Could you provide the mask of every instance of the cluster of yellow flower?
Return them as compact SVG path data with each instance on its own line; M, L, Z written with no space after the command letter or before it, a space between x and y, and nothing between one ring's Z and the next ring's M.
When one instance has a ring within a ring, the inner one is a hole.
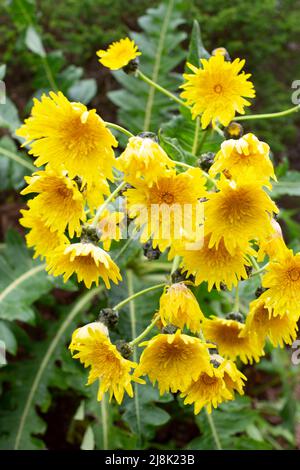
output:
M88 383L99 380L99 401L107 391L121 404L125 392L133 396L132 381L144 383L142 376L147 375L153 383L158 383L160 393L179 392L187 404L194 404L196 414L205 406L209 412L222 401L233 399L235 390L242 395L245 378L233 362L239 359L244 363L256 361L264 354L264 347L267 337L274 346L289 344L296 338L300 307L300 253L295 255L285 245L278 222L273 218L279 211L267 192L276 178L269 154L269 146L250 133L236 139L224 140L207 174L200 167L191 167L179 174L176 170L177 162L172 161L152 135L131 136L125 149L119 158L115 158L113 149L118 142L95 110L88 111L82 103L70 103L62 93L51 93L35 101L31 116L17 132L31 147L30 154L36 157L35 164L47 166L26 179L28 185L21 194L38 194L28 202L28 210L22 211L21 223L28 228L27 244L35 249L35 256L45 257L48 271L55 276L63 274L65 282L73 273L89 287L101 278L109 289L111 280L116 283L122 279L119 269L108 253L111 241L109 226L114 228L114 240L120 240L121 233L119 225L124 215L118 212L108 212L107 204L123 189L122 196L127 214L134 222L142 243L151 240L152 246L162 251L168 249L169 259L181 259L182 280L166 286L160 300L160 308L146 332L124 347L112 344L107 327L102 322L95 322L78 329L73 334L70 348L86 367L91 367ZM211 123L214 129L220 124L227 126L238 112L244 114L244 106L251 104L243 97L254 97L254 90L248 74L240 73L245 61L229 61L220 50L208 60L203 60L200 69L190 65L193 75L186 74L182 95L196 119L200 114L203 130ZM208 289L237 288L238 282L251 276L250 266L256 266L256 274L261 273L258 265L268 255L269 261L262 270L262 294L251 303L245 321L237 309L227 318L206 318L188 285L187 278L192 275L194 286L207 281ZM100 63L113 69L128 67L135 60L132 70L136 73L138 49L128 38L112 45L105 51L99 51ZM127 359L135 343L145 347L138 364ZM122 184L111 194L108 181L114 182L114 171L123 175ZM144 344L139 341L156 325L162 331ZM189 207L188 228L178 215L184 205ZM185 327L190 333L183 333Z

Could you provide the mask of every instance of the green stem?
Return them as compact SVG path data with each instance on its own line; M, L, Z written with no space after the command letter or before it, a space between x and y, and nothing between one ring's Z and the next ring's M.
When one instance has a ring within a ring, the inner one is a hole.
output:
M257 119L265 119L281 117L291 114L300 110L300 104L296 106L280 112L270 113L260 114L256 114L243 116L239 116L235 117L234 121L239 121Z
M153 329L158 320L158 317L157 317L152 320L152 321L148 326L139 336L132 340L129 344L132 346L134 346L138 344L143 338L147 336L149 332Z
M131 327L131 334L132 338L136 338L137 334L136 323L136 317L135 304L133 298L134 294L133 279L133 274L131 270L128 270L127 275L128 293L132 300L129 303L129 307ZM141 422L139 402L138 385L136 382L134 385L134 396L136 416L137 426L137 439L138 441L137 444L140 448L142 431L141 428ZM133 359L136 363L138 359L136 347L135 345L133 348Z
M253 274L256 275L254 274L259 274L262 279L261 269L255 258L253 256L249 256L249 258L253 266L256 270L257 271Z
M259 275L264 272L269 263L266 263L266 264L257 270L252 272L251 275L251 277L258 275Z
M207 419L212 432L213 438L215 442L216 448L218 450L222 450L222 448L219 436L216 428L214 422L213 418L211 414L209 414L207 410L205 410L206 412Z
M96 226L101 215L108 205L117 195L121 189L125 186L126 182L124 181L117 186L117 187L104 202L98 209L93 220L92 226L94 227Z
M106 121L105 120L105 125L122 133L129 137L134 137L134 134L133 134L129 131L123 127L120 126L116 124Z
M102 430L103 442L103 446L102 450L109 450L108 439L108 419L107 406L108 406L106 394L104 392L104 394L101 401L101 418Z
M194 137L192 149L192 153L195 157L197 153L197 151L199 138L200 124L200 120L197 116L195 126Z
M152 80L139 70L138 69L137 76L138 77L151 86L159 91L163 94L167 96L172 100L178 103L179 105L184 106L190 109L190 108L185 102L169 91L154 81Z
M200 154L200 152L208 136L210 131L208 130L207 130L203 132L203 136L201 140L200 145L198 147L198 154Z
M2 154L6 156L12 160L25 167L32 171L32 172L37 171L37 169L31 162L27 161L18 155L2 147L0 147L0 154Z
M239 312L239 303L240 305L239 298L239 284L237 284L235 294L235 299L234 304L233 311L237 313Z
M159 284L158 284L142 290L128 297L113 307L114 310L117 310L121 308L129 302L138 297L154 290L156 290L164 287L165 285L165 283L161 283Z
M184 168L188 168L189 169L194 168L193 166L188 164L184 162L176 161L174 161L175 165L180 166Z
M157 270L168 271L169 273L170 269L170 263L166 262L152 262L150 263L144 263L143 266L143 270L148 273L149 272L155 271Z
M178 268L180 263L180 259L181 259L179 255L176 255L173 260L172 266L171 269L171 274L173 274Z
M45 54L45 56L40 59L42 59L42 63L48 80L50 86L52 90L56 92L58 91L58 87L55 80L48 62L47 56Z

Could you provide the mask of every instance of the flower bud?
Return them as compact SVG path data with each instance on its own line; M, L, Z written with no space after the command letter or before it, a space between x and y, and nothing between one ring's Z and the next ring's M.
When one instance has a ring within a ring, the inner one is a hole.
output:
M159 258L161 254L161 252L158 247L154 248L153 249L152 241L150 240L143 245L144 256L149 260L155 260Z
M178 329L179 328L174 325L170 324L169 324L165 326L164 326L161 331L162 334L175 334L175 333Z
M240 123L233 121L224 129L224 132L226 139L238 139L242 137L244 133L244 131L243 127Z
M144 139L147 138L152 140L157 143L159 142L158 138L156 134L152 132L142 132L138 134L138 137L140 137Z
M98 244L99 240L99 236L98 236L96 227L94 227L91 225L85 224L82 228L81 238L81 242L85 243L89 243Z
M226 317L226 319L231 320L238 321L236 322L244 323L244 319L243 315L239 312L230 312Z
M120 354L126 359L127 359L131 356L133 352L133 348L129 343L124 340L118 340L116 343L116 347Z
M123 67L123 70L126 74L131 75L129 74L134 74L137 70L139 66L139 58L137 57L133 59L132 59L127 65Z
M202 170L207 171L208 171L214 162L215 153L211 152L207 152L207 153L202 154L198 160L198 165Z
M110 308L104 308L100 310L99 319L99 321L103 323L107 328L112 329L116 327L118 323L119 316L118 311Z

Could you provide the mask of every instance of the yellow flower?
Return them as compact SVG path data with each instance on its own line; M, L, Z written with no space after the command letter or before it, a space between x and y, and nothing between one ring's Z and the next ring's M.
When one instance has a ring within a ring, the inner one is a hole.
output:
M181 87L185 90L181 94L182 98L186 99L188 105L192 106L192 112L193 118L201 114L201 120L202 128L206 128L210 122L218 121L226 127L234 117L236 112L244 114L244 107L252 104L243 97L254 98L255 92L252 82L247 79L252 75L243 73L239 74L245 63L245 60L235 59L233 62L225 61L224 55L218 54L207 59L200 59L202 67L198 68L191 64L187 64L194 74L184 74L183 76L186 81Z
M162 320L163 325L172 324L182 329L185 325L189 328L191 332L196 333L200 331L201 327L201 323L204 318L204 316L196 299L192 292L182 283L176 283L166 288L160 299L160 307L159 311L161 322Z
M96 227L101 241L103 243L103 247L105 251L109 251L111 246L112 240L119 241L122 237L122 232L120 224L124 218L124 213L120 212L110 212L106 209L101 215Z
M257 238L262 239L268 236L273 230L271 224L271 216L272 212L279 213L275 204L264 190L256 183L250 182L237 184L222 177L218 184L219 192L209 194L209 199L205 204L205 233L211 235L209 246L218 246L222 238L227 249L232 255L238 247L243 250L247 249L249 241Z
M59 168L63 165L70 177L80 176L84 182L90 182L105 178L113 179L112 168L115 163L114 153L112 148L118 145L116 140L103 121L94 109L89 111L84 104L71 102L60 92L56 94L50 91L50 97L43 95L40 101L35 99L31 114L22 127L15 132L19 136L23 137L27 140L23 145L31 144L30 154L38 157L35 162L37 167L50 162L52 167Z
M49 169L34 173L32 177L25 177L28 186L20 192L24 195L32 193L39 193L36 197L30 201L31 212L37 214L51 231L58 231L62 234L68 226L69 236L73 237L75 233L80 236L81 230L80 222L83 222L87 219L84 211L84 199L78 188L76 183L61 172Z
M221 144L221 149L215 156L214 162L209 171L210 175L214 177L219 173L224 172L237 182L256 181L265 186L271 189L270 178L276 179L272 162L269 157L269 147L265 142L259 141L254 134L249 133L237 140L231 139L226 141Z
M124 172L124 177L126 181L134 186L136 182L142 179L150 187L157 182L158 178L162 176L166 168L173 168L175 165L158 143L147 137L144 138L138 136L130 138L126 148L117 161L120 170Z
M29 210L22 210L20 211L23 217L19 220L20 224L25 227L30 229L29 233L26 236L26 242L29 247L34 247L35 253L33 258L41 257L41 259L46 258L52 254L54 249L61 245L68 243L68 239L63 233L51 230L50 229L41 218L39 214L34 210L31 209L30 202L29 204Z
M130 217L135 218L134 222L137 227L142 228L141 241L143 244L151 238L153 239L153 247L158 246L162 252L175 241L189 236L194 237L198 235L199 226L203 219L203 215L202 204L197 200L206 194L205 187L205 180L200 169L194 168L178 175L174 171L170 170L159 178L150 189L144 182L136 182L135 188L127 190L124 194L127 199L128 212Z
M110 193L110 189L107 180L102 178L97 181L90 182L82 185L81 189L82 194L88 205L92 214L104 201L104 195L109 197Z
M102 278L105 284L106 288L110 288L110 280L117 284L121 277L119 269L109 255L109 254L99 247L91 243L76 243L67 245L58 248L49 259L47 269L49 273L55 276L63 275L64 281L65 283L73 273L76 273L78 281L84 281L87 288L90 288L93 282L98 285L100 276Z
M276 260L285 255L287 248L282 235L281 227L275 219L271 219L271 223L273 230L271 234L267 237L259 241L259 249L257 255L257 261L259 262L263 261L266 255L272 260Z
M205 338L209 341L216 343L220 355L233 360L240 356L241 361L245 363L249 362L252 364L253 360L257 362L259 361L260 356L264 355L263 347L256 334L242 336L245 326L246 325L235 320L229 320L221 318L213 317L213 319L206 319L203 323L202 327Z
M291 345L296 338L298 329L297 320L287 314L280 316L273 316L265 306L264 300L261 297L250 303L249 312L246 319L245 328L242 335L251 335L256 334L263 343L264 343L267 336L274 347L280 346L282 349L285 343Z
M294 317L298 320L300 313L300 253L294 255L292 250L287 249L284 256L282 256L277 260L270 262L266 268L266 273L263 277L262 286L268 289L268 290L264 292L260 298L264 300L267 308L271 311L273 316L283 316L287 314Z
M207 282L209 291L215 286L219 291L222 282L230 289L237 284L239 280L247 278L246 266L252 265L246 255L254 255L255 251L249 247L245 252L238 248L230 254L225 247L222 239L218 246L209 247L209 242L210 238L207 235L203 240L203 245L199 249L187 250L178 250L178 252L183 258L181 265L183 272L187 272L187 275L195 275L195 284L198 285L203 282Z
M131 40L127 37L111 44L107 50L101 50L97 51L98 58L100 56L99 62L106 67L110 68L112 70L116 70L122 68L128 64L132 60L141 55L141 52L138 51L138 49L133 40Z
M159 334L141 345L147 345L141 356L139 365L136 371L136 375L138 376L147 374L154 385L158 381L158 387L161 395L170 390L173 392L182 391L188 387L192 380L197 380L201 371L210 371L211 368L209 360L208 345L203 343L200 339L182 334L178 329L175 334Z
M131 370L136 367L136 363L123 358L115 346L110 341L105 330L97 321L76 330L73 334L71 343L69 347L72 353L74 350L78 351L73 357L83 363L85 367L91 367L87 385L91 384L99 379L98 401L102 400L104 393L109 392L111 401L113 395L119 404L122 402L125 390L131 398L133 391L131 381L133 380L142 382L131 375Z
M221 403L225 401L234 399L234 390L236 390L243 395L243 380L247 380L245 376L239 372L235 365L232 361L225 360L219 356L213 355L218 358L217 361L219 365L216 368L212 367L210 372L201 372L197 380L192 382L188 388L181 394L181 397L185 397L184 404L194 404L194 413L198 414L204 406L210 414L213 406L215 408Z

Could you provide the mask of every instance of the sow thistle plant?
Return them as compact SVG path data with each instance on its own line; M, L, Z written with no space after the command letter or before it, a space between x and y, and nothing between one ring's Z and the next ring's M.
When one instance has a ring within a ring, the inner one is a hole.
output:
M60 92L51 92L34 101L31 115L17 132L33 157L38 170L26 179L27 185L21 194L34 195L22 213L21 224L28 229L27 244L35 250L35 257L45 258L47 271L67 281L73 274L89 288L102 281L107 289L123 280L118 264L118 255L114 257L109 252L112 240L120 241L129 221L135 226L131 237L137 234L149 259L156 260L164 251L170 262L170 275L167 281L136 292L112 307L101 311L99 319L75 330L69 347L73 357L89 368L88 383L99 382L98 401L102 400L106 393L120 405L126 392L132 398L135 382L143 386L148 378L158 388L161 395L167 392L178 393L185 405L193 405L196 415L204 408L209 413L221 403L244 393L246 377L238 368L242 364L258 362L263 355L267 338L275 348L291 343L296 338L300 307L300 253L294 254L285 244L276 216L278 210L269 193L276 178L270 155L270 146L251 133L244 135L239 121L256 116L242 116L256 94L249 75L244 72L245 61L238 59L232 61L224 48L217 48L208 59L199 58L198 66L186 64L191 73L184 73L179 97L153 81L142 72L142 56L136 44L127 37L97 52L100 64L113 70L122 69L175 101L196 122L193 149L194 165L174 160L163 147L158 136L146 131L134 136L128 129L105 121L93 110L80 103L71 102ZM136 298L156 289L162 291L159 306L153 305L153 316L145 330L128 343L121 339L114 343L110 338L110 330L118 321L118 310ZM209 293L212 289L235 291L233 311L226 317L206 316L206 305L200 305L191 289L205 282ZM261 276L262 285L257 299L255 295L245 316L240 311L238 282L254 276ZM217 153L204 156L199 153L198 136L207 126L224 139ZM110 129L125 134L128 144L116 155L118 142ZM137 345L143 350L139 359L133 351ZM116 198L120 202L118 211L111 204ZM266 261L262 268L258 263Z

